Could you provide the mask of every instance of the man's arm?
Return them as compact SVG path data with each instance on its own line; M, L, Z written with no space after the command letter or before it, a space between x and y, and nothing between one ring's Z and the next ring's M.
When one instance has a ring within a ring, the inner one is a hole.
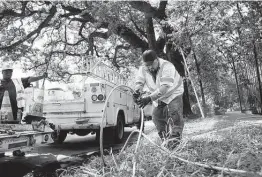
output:
M145 77L143 72L143 68L141 67L140 66L138 73L137 77L136 75L135 86L135 91L143 92L142 91L145 84Z
M41 76L33 77L29 77L28 81L29 83L38 81L42 79L47 78L47 73L45 73Z
M170 85L164 84L162 85L161 85L159 89L158 89L152 93L150 94L151 100L154 100L152 101L156 100L162 96L167 92L170 87Z

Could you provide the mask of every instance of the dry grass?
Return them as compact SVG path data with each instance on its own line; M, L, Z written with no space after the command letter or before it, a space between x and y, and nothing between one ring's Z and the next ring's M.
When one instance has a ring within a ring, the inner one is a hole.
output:
M181 144L172 152L182 158L192 162L197 162L210 165L223 167L260 173L262 164L262 126L256 125L238 125L223 132L223 138L218 139L205 137L196 139L192 138L185 138ZM136 156L136 160L137 164L136 169L136 176L145 176L147 177L154 176L158 177L171 176L251 176L251 174L240 175L236 173L232 174L217 170L204 168L197 165L190 164L177 159L153 145L144 138L141 142L139 150ZM132 176L133 160L135 145L129 147L121 154L115 154L113 159L112 155L104 157L107 164L106 168L102 166L100 157L92 157L87 165L85 164L77 169L72 170L68 169L64 172L62 176L72 176L76 177L87 176L106 176L110 177L114 176L119 177L121 176L128 177Z

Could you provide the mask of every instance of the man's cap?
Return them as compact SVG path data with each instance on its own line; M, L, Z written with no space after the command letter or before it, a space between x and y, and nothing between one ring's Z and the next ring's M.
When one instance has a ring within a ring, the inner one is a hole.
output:
M13 70L13 64L9 62L3 62L2 68L2 72L4 70Z
M142 57L144 62L148 62L153 61L157 58L157 55L155 51L151 50L147 50L143 52Z

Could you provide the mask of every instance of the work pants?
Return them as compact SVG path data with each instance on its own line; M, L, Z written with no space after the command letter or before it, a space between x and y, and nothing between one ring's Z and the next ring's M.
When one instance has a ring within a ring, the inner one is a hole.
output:
M161 139L162 137L163 132L166 136L171 137L175 137L179 136L179 138L181 138L183 129L184 128L183 111L183 102L182 95L180 95L175 98L168 104L166 104L160 101L157 107L153 106L152 118Z

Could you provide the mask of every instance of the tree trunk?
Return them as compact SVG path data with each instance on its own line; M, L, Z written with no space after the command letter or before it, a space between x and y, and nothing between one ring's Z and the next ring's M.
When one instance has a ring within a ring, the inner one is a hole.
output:
M167 44L166 47L166 52L167 60L168 60L172 63L173 63L175 67L179 74L183 77L185 77L185 71L183 63L183 59L182 56L179 51L172 48L172 44ZM185 79L184 81L184 86L183 103L183 113L185 116L192 115L193 113L191 109L189 98L188 85L187 81Z
M157 52L158 54L159 52L157 51L156 42L154 29L152 17L149 16L145 14L145 22L147 37L148 41L149 49L151 49Z
M188 84L188 83L186 79L184 79L184 87L183 102L183 114L187 116L190 115L194 114L193 113L191 109L190 103L189 100Z
M261 81L258 62L257 52L256 48L255 41L253 41L253 48L254 56L256 67L256 71L258 82L259 89L260 95L260 106L262 109L262 94Z
M236 68L235 69L235 64L233 56L231 57L232 59L233 70L235 77L237 89L239 99L240 109L242 113L242 107L241 98L239 86L237 75Z
M193 54L193 55L195 62L197 71L199 84L201 93L202 101L202 105L205 109L206 108L206 104L205 99L204 90L202 82L201 75L200 66L197 60L196 54L195 53L194 48L191 37L189 37L189 39L191 47Z
M202 100L203 107L205 108L206 104L205 99L204 91L202 83L200 70L199 63L198 64L197 59L194 51L193 50L193 54L197 70L198 75L198 79L200 87Z
M174 49L171 43L170 43L163 37L161 37L156 41L152 16L152 14L146 13L145 14L145 23L147 36L148 44L149 48L155 50L158 55L167 60L171 62L175 67L179 74L183 77L185 77L185 73L182 56L179 51ZM183 114L187 116L193 114L191 110L191 108L189 100L188 86L186 81L184 81L184 85L183 104ZM169 34L172 33L172 29L170 27L166 27L165 32ZM164 56L163 50L166 45L166 56Z

